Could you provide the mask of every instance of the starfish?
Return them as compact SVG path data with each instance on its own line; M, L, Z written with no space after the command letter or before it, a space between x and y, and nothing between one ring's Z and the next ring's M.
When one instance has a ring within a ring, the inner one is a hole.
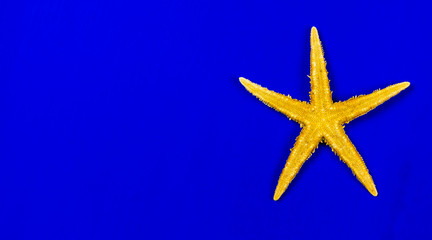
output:
M274 200L277 201L285 191L304 163L311 155L318 146L319 142L324 142L331 147L334 152L347 164L357 178L374 197L378 195L374 182L362 158L344 131L344 125L354 119L365 114L378 106L408 87L411 83L405 82L395 84L381 90L377 90L370 94L355 97L343 102L333 102L329 84L328 74L321 44L317 30L314 26L311 31L311 61L310 76L311 82L310 103L305 102L293 99L288 95L277 93L267 89L244 78L240 77L241 84L251 93L267 105L284 114L290 119L300 123L302 129L300 135L298 136L279 179L274 195Z

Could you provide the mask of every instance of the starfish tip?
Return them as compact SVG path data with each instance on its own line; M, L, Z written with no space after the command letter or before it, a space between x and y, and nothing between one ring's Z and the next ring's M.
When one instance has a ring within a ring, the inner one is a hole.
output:
M404 82L402 83L404 88L406 88L410 86L410 82Z
M320 41L318 32L316 27L312 27L311 32L311 47L314 48L319 47L317 46L321 47L321 43Z
M369 189L369 192L375 197L379 196L378 195L378 193L375 186L371 189Z
M248 80L246 78L240 77L239 79L242 84L244 85Z
M317 27L312 27L311 32L311 38L315 40L316 39L318 39L318 32L316 28Z
M274 202L275 201L279 200L283 193L284 193L284 189L283 191L281 187L278 183L278 187L277 185L273 198Z

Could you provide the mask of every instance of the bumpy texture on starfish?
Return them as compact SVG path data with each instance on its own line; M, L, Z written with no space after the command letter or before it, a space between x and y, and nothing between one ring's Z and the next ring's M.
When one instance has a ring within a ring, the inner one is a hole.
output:
M323 51L317 30L314 26L311 31L311 82L310 103L300 101L293 99L289 96L280 94L269 90L244 78L240 78L240 81L246 89L262 101L267 105L284 114L295 121L301 124L302 130L296 141L280 177L274 196L275 201L279 199L298 172L301 167L314 151L323 139L332 149L352 170L354 174L373 196L378 195L375 185L362 158L344 131L343 125L356 118L367 113L409 86L410 82L404 82L390 86L384 89L375 91L371 94L354 97L346 101L334 103L332 99Z

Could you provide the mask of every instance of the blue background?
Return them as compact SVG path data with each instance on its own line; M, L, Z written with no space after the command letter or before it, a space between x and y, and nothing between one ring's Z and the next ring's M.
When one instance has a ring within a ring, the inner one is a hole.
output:
M432 7L424 1L260 1L0 1L0 239L354 239L425 239L431 236L432 206L430 140L431 103ZM323 42L334 99L340 101L403 81L412 82L410 87L375 110L347 125L346 131L364 159L375 181L379 194L376 198L370 195L328 146L322 144L304 166L279 202L272 199L279 175L300 130L299 125L261 103L241 86L237 78L242 76L271 89L307 101L309 92L309 35L312 26L316 26Z

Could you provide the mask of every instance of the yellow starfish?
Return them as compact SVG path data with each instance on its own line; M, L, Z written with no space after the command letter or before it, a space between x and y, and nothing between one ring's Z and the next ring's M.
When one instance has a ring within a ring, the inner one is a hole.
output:
M279 199L298 172L302 165L307 160L317 147L320 142L324 140L341 159L350 167L354 174L373 196L378 195L375 185L362 158L348 137L345 133L343 125L356 118L367 113L409 86L410 82L404 82L390 86L384 89L375 91L371 94L355 97L343 102L333 102L329 85L329 80L327 76L326 64L317 30L314 26L311 31L311 82L310 103L305 102L293 99L289 96L277 93L270 90L241 77L240 81L246 89L262 101L267 105L284 114L295 121L301 124L302 130L297 139L279 179L274 196L275 201Z

